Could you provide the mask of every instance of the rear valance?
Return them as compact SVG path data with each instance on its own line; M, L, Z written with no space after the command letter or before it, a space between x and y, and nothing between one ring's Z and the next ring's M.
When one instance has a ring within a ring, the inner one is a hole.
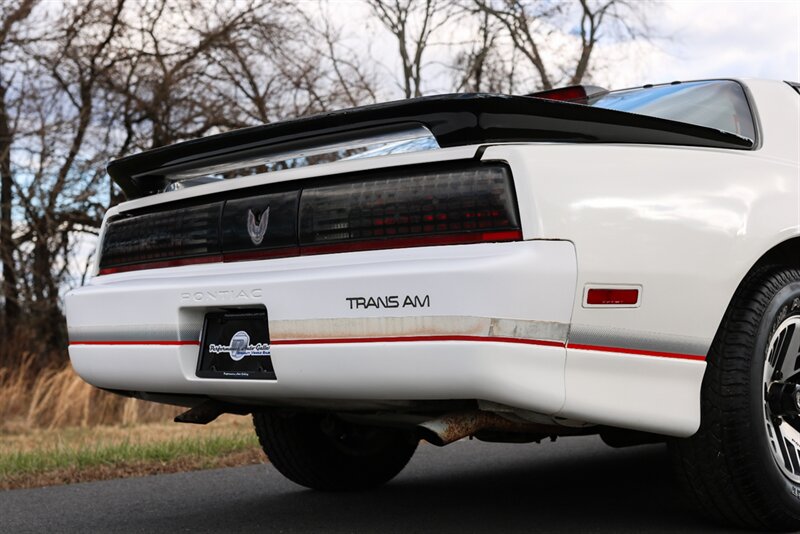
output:
M242 129L155 149L114 161L108 167L108 173L130 199L163 191L169 175L209 166L222 165L276 151L301 151L312 145L337 142L355 136L374 135L403 129L425 127L432 133L441 148L485 143L520 142L630 143L748 149L753 147L753 141L735 134L701 126L618 111L529 97L485 94L458 94L418 98L338 111L282 122Z

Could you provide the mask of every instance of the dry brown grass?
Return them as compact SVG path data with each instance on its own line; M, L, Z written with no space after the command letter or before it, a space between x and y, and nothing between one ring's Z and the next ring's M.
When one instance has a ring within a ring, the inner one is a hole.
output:
M0 434L0 458L4 455L51 449L85 449L100 445L108 447L126 444L150 445L169 440L198 440L211 436L231 436L254 435L251 417L225 414L209 425L182 424L171 422L142 423L126 425L101 425L81 427L75 426L63 427L55 429L41 428L28 429L24 432Z
M248 417L223 416L209 427L176 424L171 421L182 409L119 396L94 388L78 377L69 363L52 363L65 361L60 354L38 354L32 350L13 349L14 339L0 347L5 353L0 362L0 490L209 468L262 463L264 459ZM12 365L7 357L12 348L19 356Z
M69 364L59 367L38 368L34 354L26 353L14 367L0 367L0 433L18 433L37 428L55 428L73 426L85 427L97 425L132 424L170 421L181 409L114 395L92 387L79 378Z
M172 423L154 423L119 426L66 427L55 429L30 429L26 432L17 434L0 434L0 490L26 488L60 484L212 468L264 463L266 459L259 446L249 417L224 415L207 427Z

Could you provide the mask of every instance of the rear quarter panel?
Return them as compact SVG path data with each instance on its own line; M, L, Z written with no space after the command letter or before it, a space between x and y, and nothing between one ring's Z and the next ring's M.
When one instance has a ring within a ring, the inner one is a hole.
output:
M616 145L561 145L495 146L485 150L483 160L501 159L509 162L513 168L525 239L568 239L576 245L578 265L578 281L570 334L570 343L594 342L621 347L705 355L733 293L750 268L769 248L800 234L800 181L798 170L800 95L783 82L748 81L761 129L759 148L753 151L662 146ZM641 306L634 308L584 308L583 289L587 284L636 284L642 286Z

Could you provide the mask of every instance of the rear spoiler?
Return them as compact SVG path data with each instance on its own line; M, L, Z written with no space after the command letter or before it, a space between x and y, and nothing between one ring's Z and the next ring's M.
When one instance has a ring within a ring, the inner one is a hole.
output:
M246 128L166 146L116 160L109 164L108 173L130 199L157 193L163 190L167 182L167 176L206 166L219 165L255 157L265 152L299 150L321 143L332 143L371 131L378 133L405 128L427 127L441 148L485 143L524 142L623 143L691 146L738 149L751 149L755 141L731 133L711 128L636 114L532 97L488 94L453 94L417 98L331 112L288 121Z

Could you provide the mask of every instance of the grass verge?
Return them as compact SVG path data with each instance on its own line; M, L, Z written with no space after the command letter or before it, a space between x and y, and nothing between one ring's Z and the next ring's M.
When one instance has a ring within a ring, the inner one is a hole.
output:
M123 425L127 426L145 423L169 421L182 410L176 407L163 405L120 396L92 387L78 376L69 364L41 369L36 366L36 355L28 353L22 356L17 365L10 367L0 367L0 433L42 428L86 427L108 425Z
M77 482L258 463L265 461L248 418L229 417L212 424L210 428L172 424L147 424L124 427L69 428L57 430L42 430L16 435L0 435L0 489L16 489Z

